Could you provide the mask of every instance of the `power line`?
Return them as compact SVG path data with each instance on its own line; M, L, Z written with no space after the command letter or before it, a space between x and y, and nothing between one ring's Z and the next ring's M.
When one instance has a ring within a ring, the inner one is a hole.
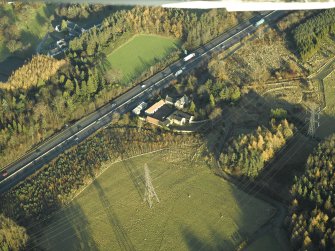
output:
M320 125L319 119L320 117L320 108L316 109L313 106L310 111L309 125L308 129L308 133L307 133L310 137L314 137L315 135L316 127L316 123L318 128ZM316 120L316 115L318 115L318 117Z
M152 208L153 200L153 198L156 198L157 202L160 202L158 197L153 186L152 181L150 174L149 169L147 164L146 163L144 167L145 177L145 190L144 201L147 201L149 205L150 208Z

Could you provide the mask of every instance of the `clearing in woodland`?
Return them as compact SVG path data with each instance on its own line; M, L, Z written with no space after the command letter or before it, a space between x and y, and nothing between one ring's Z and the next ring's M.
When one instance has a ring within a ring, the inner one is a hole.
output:
M135 35L129 40L106 57L111 65L111 69L115 75L119 70L120 78L121 79L126 82L140 75L144 71L170 54L170 53L178 48L178 40L166 37L155 35L146 35L143 34L139 35Z
M173 250L235 250L239 244L248 238L270 218L274 211L272 206L245 193L211 172L204 162L191 162L189 156L182 158L184 149L177 149L171 153L168 149L159 153L149 154L113 164L109 164L109 168L94 182L89 186L66 207L54 215L51 222L37 233L31 235L42 248L48 250ZM159 204L154 198L151 210L143 199L144 193L144 167L147 162L149 168L153 186L159 198Z

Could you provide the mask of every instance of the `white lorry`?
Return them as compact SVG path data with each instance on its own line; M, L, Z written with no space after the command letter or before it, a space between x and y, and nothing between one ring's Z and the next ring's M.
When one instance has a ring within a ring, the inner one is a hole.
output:
M195 56L195 53L192 53L183 58L184 63L185 62L189 60Z
M179 70L174 74L175 76L176 77L182 73L184 71L181 70Z
M265 21L263 18L261 19L255 23L255 27L257 27L264 23Z

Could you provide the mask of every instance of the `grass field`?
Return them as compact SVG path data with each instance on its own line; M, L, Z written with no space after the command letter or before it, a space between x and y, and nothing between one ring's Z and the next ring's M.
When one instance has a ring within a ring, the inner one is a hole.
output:
M135 35L131 39L108 55L107 59L111 66L112 70L119 70L121 73L122 80L126 82L139 75L148 68L152 65L165 57L172 51L178 48L178 41L170 38L160 36L152 35Z
M214 175L203 163L191 164L186 159L175 162L169 161L170 155L167 151L135 158L112 165L94 182L63 210L56 213L51 223L32 236L41 247L47 250L179 250L233 250L245 238L249 236L269 218L272 210L271 206L255 198L248 195L222 179ZM143 169L145 162L149 166L153 184L161 203L155 202L151 210L143 199L144 190L143 177Z
M247 251L270 251L268 250L275 251L283 251L280 246L281 246L278 242L274 235L271 233L269 233L259 238L251 244L244 250Z
M325 112L329 115L335 115L335 71L334 71L323 80L324 84L325 97L326 105L327 106Z

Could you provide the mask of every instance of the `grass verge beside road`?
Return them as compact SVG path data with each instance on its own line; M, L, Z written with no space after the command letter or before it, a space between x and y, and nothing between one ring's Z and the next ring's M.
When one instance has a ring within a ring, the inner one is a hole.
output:
M214 175L202 162L196 163L190 163L189 158L180 159L180 151L171 152L165 151L131 159L112 165L67 207L54 216L52 222L38 233L34 234L36 242L44 248L50 250L77 249L104 250L119 250L126 247L136 250L234 250L240 242L247 238L269 219L273 208L268 204L248 195L229 183ZM144 194L143 167L146 162L151 172L152 182L161 203L154 202L152 210L143 199Z

